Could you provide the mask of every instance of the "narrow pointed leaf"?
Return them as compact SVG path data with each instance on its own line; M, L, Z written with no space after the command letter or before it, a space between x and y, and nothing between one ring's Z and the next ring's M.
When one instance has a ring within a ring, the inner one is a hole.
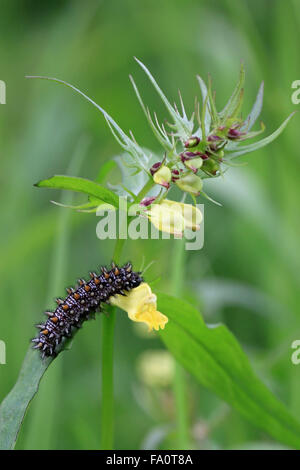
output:
M202 112L202 115L201 124L204 119L205 136L206 135L208 135L210 129L211 121L211 115L209 107L208 98L208 91L205 83L203 79L199 76L197 76L197 79L201 90L202 98L202 105L204 109ZM202 132L203 134L203 129Z
M242 132L244 130L250 131L251 129L258 118L261 112L263 103L264 83L263 81L260 86L253 106L251 111L247 117L244 124L241 128Z
M185 140L190 137L191 133L193 129L193 122L183 118L176 112L160 88L152 75L145 65L140 61L136 57L135 59L137 62L145 72L148 77L161 98L167 109L174 122L178 134L181 138Z
M238 147L236 151L231 151L227 156L231 158L234 158L238 156L252 152L261 148L267 145L273 141L279 136L295 113L296 112L292 112L288 117L281 125L277 130L267 137L259 141L252 144L246 146L242 146Z
M240 93L243 87L245 80L245 71L243 63L241 63L241 65L238 83L237 84L228 102L224 108L219 114L219 115L223 122L233 113L233 111L236 107L236 105L239 99Z
M62 80L56 78L41 76L26 76L26 78L32 79L30 78L42 79L52 81L66 86L70 88L74 91L82 96L100 111L105 118L114 136L122 148L129 152L135 159L143 158L143 154L142 150L134 141L129 138L114 120L104 109L80 90L74 86Z
M168 151L172 150L173 146L169 140L167 135L162 135L162 134L159 129L161 129L156 127L151 117L150 111L146 107L143 102L138 89L134 81L132 76L130 76L130 79L134 89L136 95L144 113L151 128L154 134L163 147Z

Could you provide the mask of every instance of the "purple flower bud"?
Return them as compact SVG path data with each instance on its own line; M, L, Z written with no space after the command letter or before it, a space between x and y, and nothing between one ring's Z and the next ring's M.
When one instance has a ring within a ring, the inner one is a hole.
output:
M200 154L202 153L198 151L196 152L185 152L185 154L187 157L191 157L192 158L198 156L202 155Z
M150 205L155 201L156 197L145 197L140 203L140 205L146 207Z
M180 156L180 158L183 164L187 159L187 156L186 158L185 153L181 153Z
M197 146L200 142L200 138L196 136L193 136L189 138L184 144L185 147L187 148L191 148Z
M150 172L152 176L153 176L156 171L159 171L157 170L161 167L162 163L163 162L157 162L150 168Z
M179 179L180 175L180 172L184 171L181 169L180 171L176 169L173 169L172 172L172 182L174 182Z
M221 137L220 137L216 135L210 135L209 137L208 135L207 141L211 142L215 141L219 141L222 140Z
M194 152L190 152L188 151L180 154L181 161L184 163L187 160L189 160L196 157L202 156L202 153L198 151Z
M241 132L234 128L233 128L229 129L229 130L227 134L227 137L232 140L237 139L242 135L245 133Z

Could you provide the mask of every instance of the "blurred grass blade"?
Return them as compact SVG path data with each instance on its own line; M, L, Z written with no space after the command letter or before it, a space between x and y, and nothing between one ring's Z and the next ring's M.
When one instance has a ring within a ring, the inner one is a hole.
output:
M275 439L293 448L300 449L300 425L277 398L273 395L254 373L248 360L236 339L226 327L222 325L210 327L205 324L199 312L193 307L184 301L164 294L158 294L158 309L169 317L169 322L164 330L160 332L161 338L180 363L202 384L226 401L253 424L266 432Z
M273 141L279 136L295 113L296 112L292 112L288 117L281 125L277 130L267 137L259 141L249 145L245 146L240 146L236 151L232 151L226 155L230 158L235 158L235 157L255 151L267 145Z
M117 208L119 203L117 195L110 190L104 187L99 184L87 179L77 177L73 177L61 175L56 175L48 179L42 180L34 185L34 186L56 189L61 189L70 190L83 193L87 195L92 196L108 204L110 204Z

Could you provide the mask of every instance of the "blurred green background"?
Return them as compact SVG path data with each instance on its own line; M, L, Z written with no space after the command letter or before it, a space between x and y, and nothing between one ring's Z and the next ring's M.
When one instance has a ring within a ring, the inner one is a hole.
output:
M136 0L38 2L31 0L1 1L0 36L0 79L7 83L7 105L0 105L1 205L1 302L0 337L7 346L7 365L0 365L0 402L16 381L30 338L35 334L33 324L41 320L44 309L53 307L53 297L64 294L64 288L89 271L111 261L113 242L97 240L95 231L98 220L95 215L72 212L52 205L50 199L62 200L59 193L33 188L34 182L54 174L74 174L94 178L102 164L121 152L102 116L84 100L67 89L53 83L25 80L25 74L54 76L78 86L112 115L125 131L132 129L139 143L154 150L158 149L131 87L128 75L133 75L147 103L165 119L166 114L155 92L133 59L135 55L147 65L171 101L177 98L178 87L192 113L194 97L200 94L195 76L212 74L219 107L224 105L236 83L241 59L246 63L245 116L254 100L260 81L265 80L265 97L262 118L269 134L297 107L291 103L291 82L299 78L300 4L295 0L188 0L167 0L163 2ZM222 208L205 201L205 247L199 252L188 251L183 296L199 307L208 323L225 322L240 342L260 377L300 420L300 368L290 362L292 340L300 339L299 317L300 283L299 231L299 117L297 113L280 138L266 148L241 159L249 164L229 171L224 178L207 185L205 190L224 204ZM17 449L99 449L101 402L100 356L100 317L94 322L89 322L75 339L71 351L61 355L48 370L25 418L17 444ZM115 363L116 449L177 448L171 376L161 384L158 370L151 376L145 376L143 353L164 348L157 337L145 336L122 313L117 317ZM236 448L271 448L279 446L187 376L191 447L215 449ZM135 267L155 261L145 276L149 282L160 276L157 289L170 293L170 260L175 243L162 240L128 241L125 259L131 259Z

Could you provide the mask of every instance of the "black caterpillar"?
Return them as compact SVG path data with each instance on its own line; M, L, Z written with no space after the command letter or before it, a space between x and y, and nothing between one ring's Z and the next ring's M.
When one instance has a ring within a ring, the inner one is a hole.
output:
M57 347L61 342L64 337L71 337L75 328L80 328L83 322L93 317L95 311L101 311L101 303L108 303L110 297L117 294L126 295L125 293L140 285L143 280L140 276L141 273L132 271L132 266L129 262L122 267L118 267L113 262L111 269L101 267L102 274L98 275L92 271L90 274L91 280L87 281L80 279L78 281L79 286L76 290L72 288L66 288L68 295L65 299L55 299L58 305L54 312L44 312L49 317L45 323L36 325L40 331L38 336L31 341L37 343L32 347L41 351L42 358L49 356L55 357L57 354Z

